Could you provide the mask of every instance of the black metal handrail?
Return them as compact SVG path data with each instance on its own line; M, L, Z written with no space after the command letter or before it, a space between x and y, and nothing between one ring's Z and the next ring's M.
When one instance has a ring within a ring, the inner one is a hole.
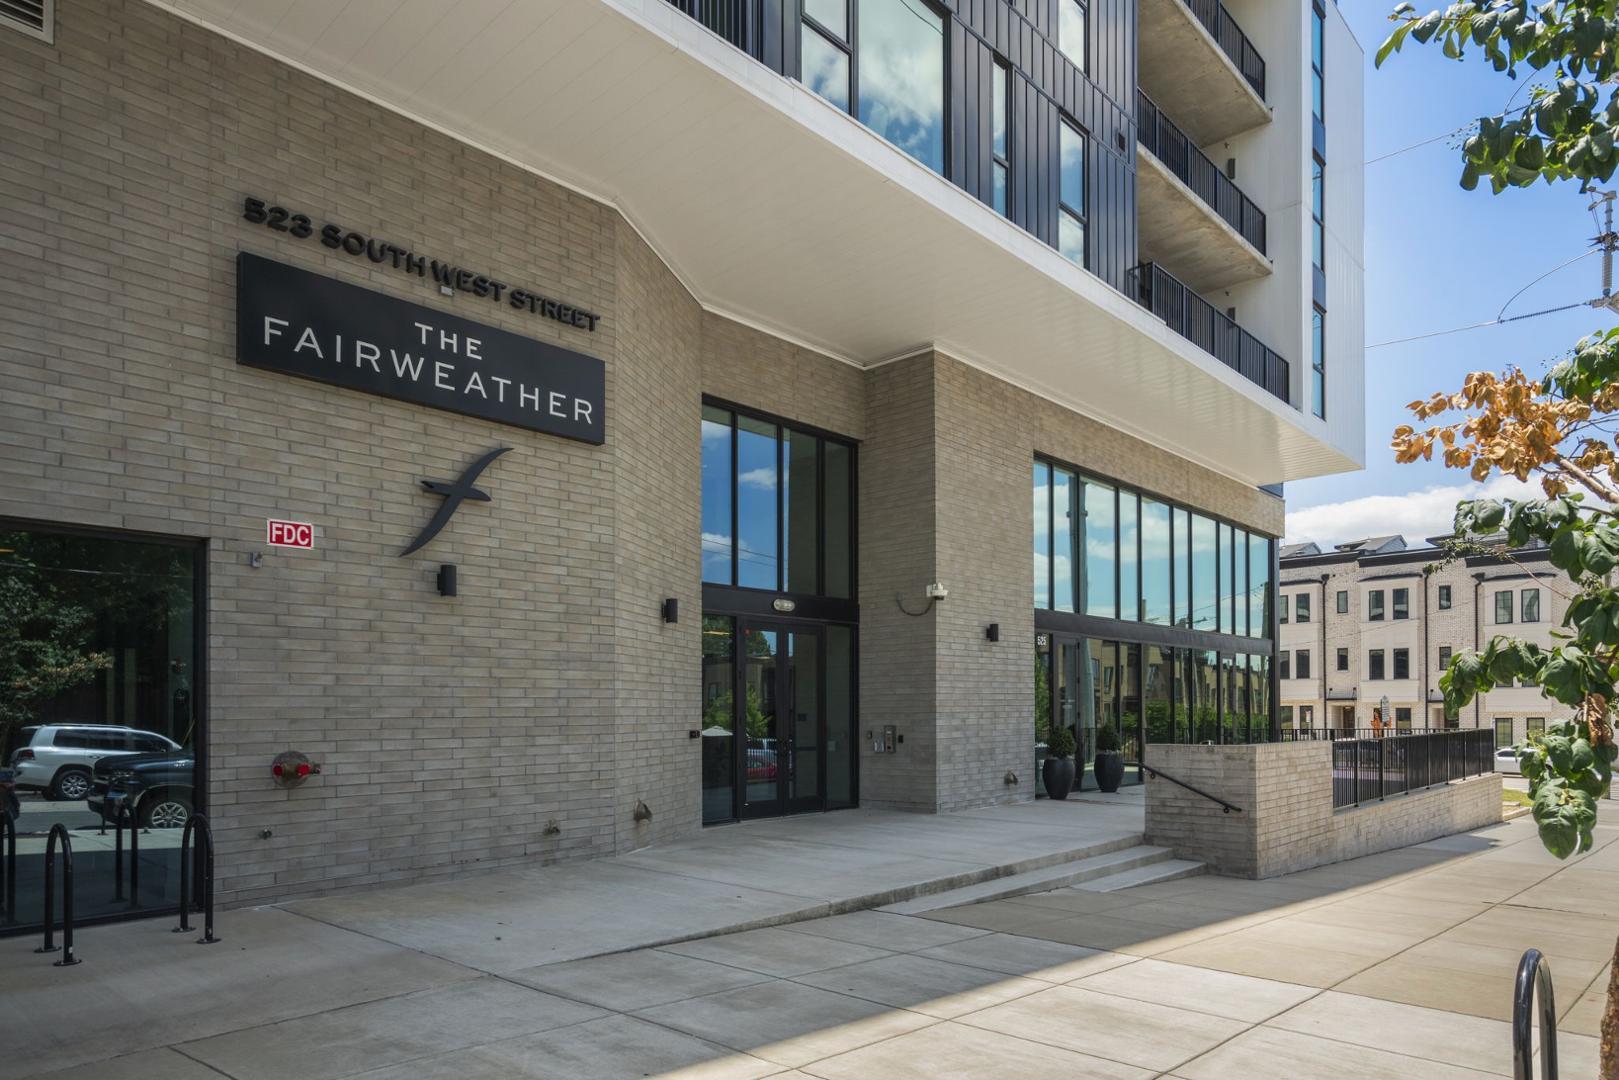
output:
M1263 100L1266 94L1266 63L1241 28L1218 0L1183 0L1189 9L1215 40L1221 49L1231 60L1243 77Z
M204 934L197 943L212 944L221 940L214 935L214 848L210 825L204 814L193 811L183 827L179 863L179 924L172 932L190 932L188 915L193 906L204 912ZM188 889L187 862L194 862L192 880ZM192 842L194 831L200 838L193 849Z
M1372 738L1334 740L1331 745L1334 808L1343 808L1447 782L1494 772L1494 732L1489 729L1455 729L1425 734L1398 734Z
M1516 974L1513 1007L1513 1055L1515 1080L1532 1080L1534 1056L1533 1029L1533 1004L1538 991L1542 1080L1558 1080L1556 1013L1552 980L1549 965L1539 950L1531 948L1522 955Z
M1291 404L1289 362L1270 349L1226 315L1155 263L1143 263L1131 269L1127 277L1131 295L1177 333L1274 395Z
M17 840L16 821L8 814L0 811L0 844L4 848L3 857L0 861L0 903L0 924L11 924L16 922Z
M129 820L130 830L129 853L130 857L128 902L131 909L139 907L138 893L139 881L139 823L131 807L125 802L120 804L114 819L115 828L114 901L124 901L123 837L125 820Z
M1162 770L1139 761L1126 761L1124 766L1139 768L1151 774L1169 781L1201 797L1209 800L1221 806L1223 813L1242 813L1241 808L1206 792L1171 775Z
M62 883L63 933L62 958L53 964L58 967L72 966L81 962L74 954L73 932L74 928L74 876L72 847L69 834L64 824L56 823L51 828L47 841L44 864L43 913L44 934L42 946L34 952L45 954L56 952L59 948L54 943L54 902L55 858L58 838L60 839L63 858Z
M668 0L672 5L733 45L752 55L753 27L757 24L754 15L755 0Z
M1248 196L1171 121L1147 95L1137 89L1137 140L1207 206L1223 219L1262 254L1266 252L1267 236L1266 216Z

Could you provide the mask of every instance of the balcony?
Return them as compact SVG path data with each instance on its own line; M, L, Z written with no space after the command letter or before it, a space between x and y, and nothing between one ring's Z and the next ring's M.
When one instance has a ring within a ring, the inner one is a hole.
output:
M1137 92L1137 179L1140 255L1143 261L1167 264L1194 290L1212 291L1271 274L1272 267L1265 254L1267 241L1266 216L1144 93Z
M1139 83L1169 112L1197 145L1207 146L1271 121L1271 113L1266 101L1266 64L1241 28L1218 0L1140 0L1138 14Z
M1282 400L1291 403L1289 363L1161 267L1151 263L1142 263L1131 272L1131 281L1134 298L1158 317L1171 329L1246 378Z

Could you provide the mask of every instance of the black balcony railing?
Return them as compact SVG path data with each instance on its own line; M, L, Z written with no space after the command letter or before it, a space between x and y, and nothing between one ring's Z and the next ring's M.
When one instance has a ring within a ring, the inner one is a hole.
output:
M753 41L754 12L757 0L669 0L672 5L743 51L754 56Z
M1129 287L1134 298L1160 318L1173 330L1282 400L1291 402L1288 362L1166 271L1154 263L1143 263L1129 272Z
M1494 733L1491 728L1454 730L1425 734L1387 736L1379 738L1338 740L1332 743L1334 807L1344 807L1385 798L1391 795L1494 771Z
M1157 106L1148 96L1137 90L1137 133L1139 142L1172 173L1188 186L1196 196L1263 254L1266 250L1266 216Z
M1262 100L1266 94L1266 74L1265 63L1246 35L1219 0L1184 0L1187 6L1208 31Z

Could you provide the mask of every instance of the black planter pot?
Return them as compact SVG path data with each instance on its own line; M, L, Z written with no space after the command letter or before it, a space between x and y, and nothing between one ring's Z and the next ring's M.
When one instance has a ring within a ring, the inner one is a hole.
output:
M1065 800L1073 788L1075 777L1075 762L1070 758L1059 758L1047 757L1043 763L1042 778L1047 795L1053 800Z
M1122 755L1116 751L1098 751L1095 756L1094 769L1099 789L1105 793L1113 793L1117 791L1122 781L1125 769Z

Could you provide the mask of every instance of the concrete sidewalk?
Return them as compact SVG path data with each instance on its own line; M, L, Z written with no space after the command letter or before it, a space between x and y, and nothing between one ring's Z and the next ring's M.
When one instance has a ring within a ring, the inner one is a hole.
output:
M936 816L865 810L759 821L710 829L690 840L590 862L471 873L453 880L403 887L381 887L276 906L221 913L218 944L202 948L192 935L170 934L171 918L91 928L78 932L79 967L60 970L33 952L38 936L0 938L0 1080L29 1076L293 1018L468 984L469 1014L493 1019L435 1037L452 1041L472 1033L571 1024L600 1011L513 986L544 965L852 911L1140 845L1143 826L1142 788L1118 793ZM496 1004L513 995L525 1004L521 1020ZM151 1075L185 1077L184 1059ZM111 1080L123 1066L97 1064L98 1080Z

